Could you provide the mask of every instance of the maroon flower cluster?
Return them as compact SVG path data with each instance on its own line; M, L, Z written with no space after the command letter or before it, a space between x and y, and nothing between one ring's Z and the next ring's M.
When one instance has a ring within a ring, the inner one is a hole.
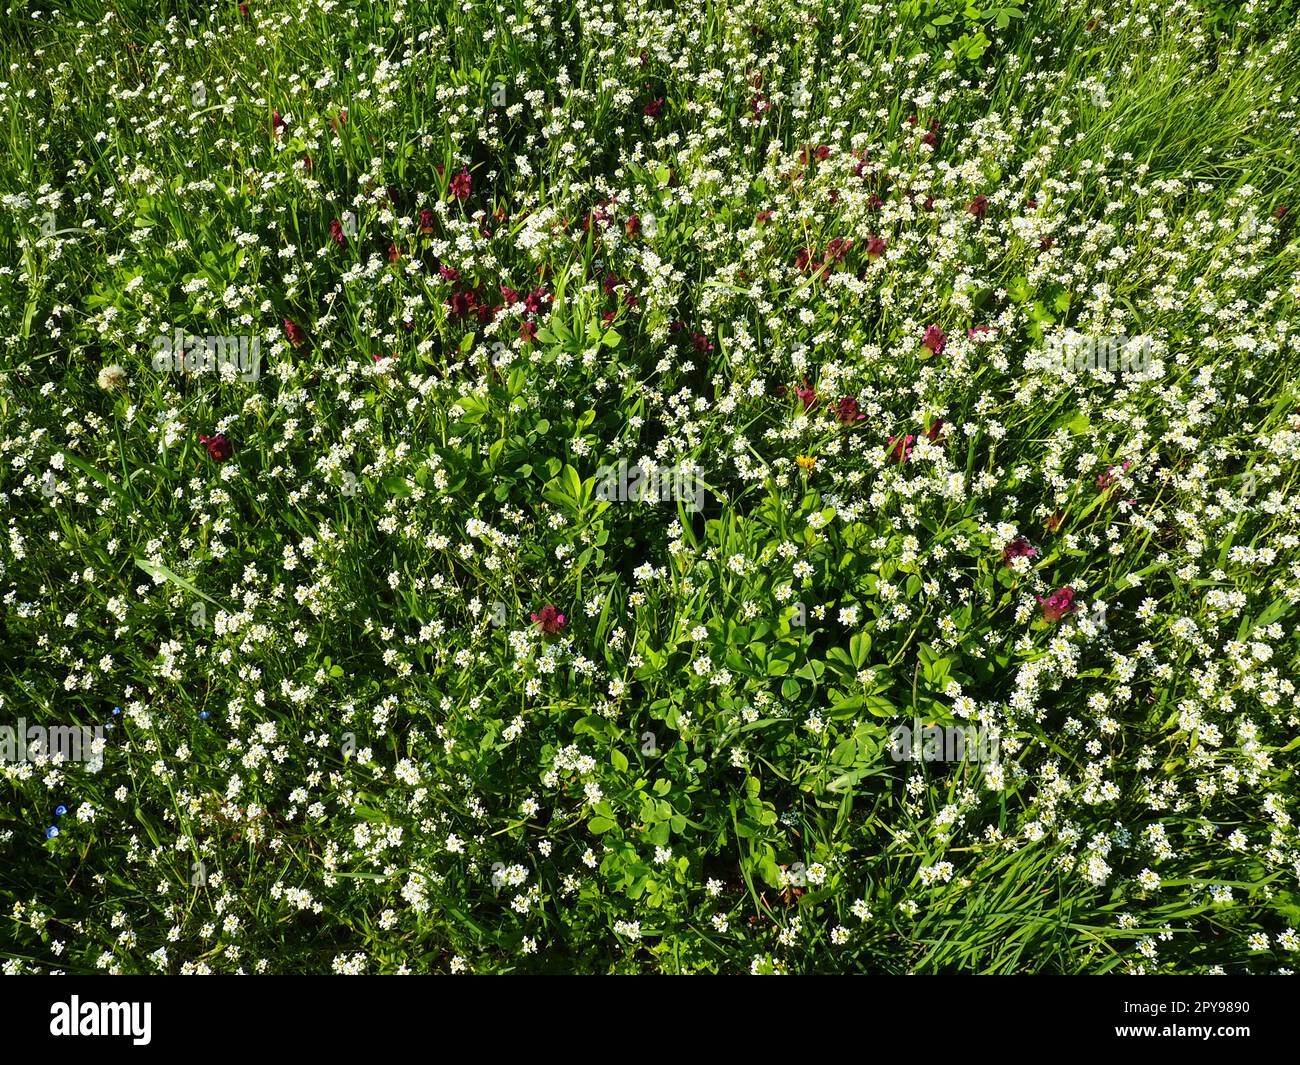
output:
M224 462L233 455L233 446L230 440L223 434L208 436L200 434L198 438L207 451L210 458L218 462Z
M547 604L538 612L530 613L531 620L536 623L540 631L549 635L554 635L563 631L566 626L566 618L564 614L560 613L554 605Z
M1033 548L1025 538L1017 538L1006 545L1002 553L1004 566L1010 567L1017 558L1032 558L1037 554L1037 550Z
M1074 601L1075 593L1072 587L1067 586L1056 590L1045 599L1041 596L1037 598L1042 607L1043 618L1049 622L1056 622L1077 610L1077 605Z

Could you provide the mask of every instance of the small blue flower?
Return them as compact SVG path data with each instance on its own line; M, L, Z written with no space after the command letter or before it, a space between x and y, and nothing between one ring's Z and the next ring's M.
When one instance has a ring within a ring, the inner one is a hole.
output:
M47 839L52 839L56 837L61 833L57 826L50 826L46 831Z
M210 715L208 711L204 710L200 711L198 715L201 720L206 720Z
M113 711L112 710L114 716L120 715L122 711L120 706L114 706Z
M60 817L66 815L68 812L67 807L61 804L55 808L55 814Z

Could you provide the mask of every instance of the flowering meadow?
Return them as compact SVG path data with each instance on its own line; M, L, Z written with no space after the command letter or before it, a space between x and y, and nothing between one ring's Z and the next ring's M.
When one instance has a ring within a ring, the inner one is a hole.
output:
M1300 966L1300 322L1300 8L1294 2L1019 0L988 8L946 0L486 0L463 5L392 0L0 0L0 965L6 973L1239 973L1286 974ZM979 736L964 753L937 741Z

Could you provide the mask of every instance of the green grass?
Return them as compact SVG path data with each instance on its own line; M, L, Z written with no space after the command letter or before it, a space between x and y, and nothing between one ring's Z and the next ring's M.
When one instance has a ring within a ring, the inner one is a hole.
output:
M1300 412L1293 318L1298 293L1296 5L1046 3L982 10L945 2L423 5L106 3L76 0L58 12L12 3L0 39L0 725L112 725L98 773L84 765L0 764L0 956L9 972L501 972L1274 973L1294 968L1300 900L1296 807ZM254 380L154 368L155 336L256 336L262 371ZM894 728L917 721L994 729L1001 761L898 763L886 753ZM705 507L602 499L599 467L638 460L697 471ZM1050 365L1065 331L1089 343L1144 337L1147 370L1113 374ZM1071 587L1078 609L1052 621L1039 601ZM566 620L545 634L531 617L551 604ZM1035 554L1011 568L1002 552L1022 537ZM921 346L931 324L947 335L938 355ZM864 417L836 418L842 396Z

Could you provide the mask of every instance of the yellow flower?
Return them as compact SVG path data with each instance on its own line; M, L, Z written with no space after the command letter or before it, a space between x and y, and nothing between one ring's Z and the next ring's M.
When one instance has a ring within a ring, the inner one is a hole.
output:
M797 457L796 461L800 468L806 472L811 473L816 465L817 460L815 456L801 455Z

